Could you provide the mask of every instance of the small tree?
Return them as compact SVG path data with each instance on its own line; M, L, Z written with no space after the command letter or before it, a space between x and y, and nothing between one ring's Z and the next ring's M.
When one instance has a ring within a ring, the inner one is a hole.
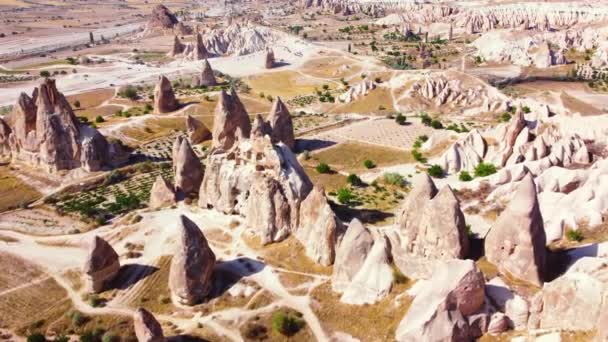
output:
M584 238L584 237L581 231L578 230L568 229L565 234L567 239L570 241L577 242L581 242Z
M355 197L351 190L347 188L341 188L336 191L337 200L342 204L347 204L345 205L351 204Z
M406 123L407 119L402 113L398 113L396 117L395 118L396 123L400 125L404 125Z
M45 70L41 71L40 72L40 76L45 78L49 78L51 75L49 71Z
M276 332L286 336L292 336L295 334L304 326L305 322L299 318L294 315L288 314L282 311L280 311L273 314L272 319L272 329Z
M105 120L102 116L98 115L95 119L96 124L97 123L101 123L105 122Z
M507 112L503 112L500 118L501 123L502 122L507 122L511 120L511 114Z
M430 126L435 129L441 129L443 128L443 124L438 120L434 119L436 120L432 120Z
M79 100L76 100L74 103L74 107L76 108L80 108L81 106L81 104Z
M27 337L27 342L45 342L47 341L45 336L43 334L39 333L35 333L30 335Z
M471 181L474 178L466 171L462 171L459 175L459 180L465 182Z
M367 159L363 162L364 167L368 169L371 169L376 167L375 163L371 160Z
M428 175L434 178L439 178L443 177L444 173L444 171L441 167L441 166L434 164L427 170Z
M316 171L321 174L326 174L331 172L331 169L329 165L323 162L320 162L316 167Z
M348 183L354 186L359 186L363 185L363 182L360 177L355 174L349 174L347 178L347 183Z

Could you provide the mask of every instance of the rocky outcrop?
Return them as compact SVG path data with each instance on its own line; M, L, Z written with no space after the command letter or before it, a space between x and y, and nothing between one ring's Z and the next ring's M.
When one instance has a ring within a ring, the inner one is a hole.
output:
M206 208L212 208L228 214L239 214L245 217L246 225L254 230L260 237L263 244L281 240L298 227L300 205L312 189L312 183L297 160L295 156L286 145L280 143L276 145L272 144L270 138L267 136L262 138L244 139L227 151L219 149L214 151L209 155L199 197L199 206Z
M212 135L211 131L207 128L205 124L189 115L188 114L186 121L186 125L188 137L190 141L194 146L208 140L212 139Z
M151 16L149 20L146 25L146 30L159 30L172 29L178 24L178 20L174 14L166 7L160 4L153 8Z
M307 256L317 263L326 266L333 264L335 256L335 246L337 242L337 238L341 231L341 223L331 208L325 195L324 189L319 187L314 187L312 190L301 204L300 209L299 225L295 232L295 236L305 248Z
M114 279L118 273L120 269L119 257L111 245L99 236L94 236L88 247L89 251L83 268L85 287L85 291L91 293L98 293L107 289L108 283Z
M435 188L433 181L425 174L419 174L414 181L414 186L405 204L399 220L400 226L401 244L406 253L414 256L435 259L465 258L468 254L469 244L464 217L457 199L449 186L445 186L434 196Z
M531 299L530 316L528 323L528 329L552 329L576 331L590 331L598 329L603 315L603 300L607 293L608 265L604 258L585 257L575 262L565 274L550 282L545 284L542 289Z
M251 130L251 125L248 114L245 108L234 89L228 95L223 89L220 93L219 100L214 113L213 138L212 147L227 150L231 148L237 141L245 138L249 138Z
M201 87L203 86L210 87L214 86L218 84L213 71L207 59L205 59L203 63L203 67L202 72L198 75L193 75L192 86L195 87Z
M376 84L371 80L366 79L359 83L348 88L349 89L337 97L341 102L348 103L352 102L363 97L368 94L376 88Z
M203 41L209 52L219 55L233 55L240 56L249 54L260 51L264 51L268 48L272 48L278 41L287 35L268 27L260 26L248 22L246 23L236 22L228 26L214 29L204 35Z
M196 33L196 37L193 43L189 43L183 44L176 35L173 46L171 50L168 55L175 58L182 58L186 60L193 61L204 60L210 57L210 55L207 50L203 42L202 37L200 33Z
M369 230L365 228L359 220L353 219L346 230L337 250L332 277L332 289L337 292L342 293L341 302L355 305L372 304L389 294L392 287L393 277L393 271L389 259L389 246L386 237L382 236L375 239Z
M462 171L473 171L477 165L482 162L487 150L487 145L485 140L476 128L468 133L466 137L452 144L440 159L440 164L445 172L449 174L456 173Z
M267 118L271 130L270 134L273 142L276 143L281 142L288 146L293 151L295 147L295 141L293 124L290 112L282 101L280 97L277 97Z
M274 53L272 49L267 49L265 57L265 67L266 69L270 69L274 67L275 65L275 58Z
M177 138L174 144L173 151L174 151L173 160L173 165L175 173L175 191L187 195L198 192L203 178L203 167L197 155L196 155L187 139L183 139Z
M407 313L399 325L396 332L396 341L470 341L480 336L474 336L473 331L469 326L469 318L483 309L485 299L484 290L484 276L477 268L472 260L452 260L439 266L429 281L429 285L422 289L415 297Z
M169 286L174 300L183 305L193 305L199 303L209 294L212 284L213 269L215 265L216 259L215 255L209 246L205 237L197 225L185 216L181 214L177 228L179 236L177 251L173 256L170 268L169 281Z
M154 108L156 113L166 113L171 112L177 110L179 106L176 98L170 81L164 76L160 76L154 90Z
M471 87L464 87L461 81L457 79L449 79L444 76L441 75L437 76L427 76L425 79L415 82L408 91L408 96L422 99L437 107L447 106L456 107L462 107L481 106L486 98L488 100L488 94L483 86Z
M12 112L0 126L0 151L10 157L12 161L26 164L41 168L48 172L55 172L80 168L86 171L98 171L106 167L111 167L119 163L118 156L119 148L110 143L95 129L79 122L64 95L58 91L54 80L46 79L34 91L31 97L24 93L21 94ZM8 135L8 149L6 144Z
M542 285L546 272L546 251L545 247L546 239L545 232L537 198L536 187L532 176L528 173L519 185L513 198L507 207L498 218L485 239L485 251L488 261L496 264L500 272L505 273L536 285Z
M139 308L134 312L133 317L133 321L135 334L137 338L138 342L164 342L165 340L162 328L158 321L156 319L150 312L143 308Z
M157 209L171 206L176 204L176 198L173 186L170 182L165 179L160 175L156 179L152 187L150 192L149 207L152 209Z
M269 123L260 115L262 114L256 114L256 117L255 117L252 125L251 136L253 139L254 137L259 138L268 135L270 136L272 132L272 128L271 128Z

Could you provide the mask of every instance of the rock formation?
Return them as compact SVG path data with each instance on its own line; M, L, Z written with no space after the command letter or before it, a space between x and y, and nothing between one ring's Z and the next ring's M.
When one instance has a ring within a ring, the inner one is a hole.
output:
M436 190L433 181L425 174L419 174L414 181L413 189L405 203L399 219L400 225L400 232L402 245L407 253L415 256L433 259L465 258L468 254L469 244L463 213L460 209L460 205L450 187L446 186L434 195Z
M479 271L472 260L452 260L439 266L429 281L429 286L424 287L415 297L408 311L398 327L396 333L396 341L470 341L480 336L474 336L469 326L469 318L483 309L485 299L483 274Z
M473 129L468 133L466 137L458 141L451 145L441 158L440 164L445 172L449 174L456 173L464 170L467 171L473 171L477 165L482 162L487 150L487 145L485 140L477 129Z
M178 24L178 20L176 17L168 8L161 4L159 4L153 8L151 16L149 20L146 25L146 31L152 31L172 29Z
M213 71L207 59L205 59L203 63L203 67L202 71L200 75L193 75L192 86L197 87L205 86L210 87L214 86L218 84Z
M197 155L196 155L187 139L181 139L178 137L175 142L173 149L174 153L173 158L173 165L175 173L175 191L183 193L185 195L198 192L203 178L203 167Z
M134 312L133 317L133 321L135 334L137 338L138 342L164 342L165 340L162 328L158 321L156 319L150 312L143 308L139 308Z
M189 115L188 115L186 120L186 124L188 137L190 141L193 145L196 145L211 139L212 137L211 131L207 128L205 124Z
M175 58L182 58L186 60L193 61L204 60L210 57L210 56L203 42L201 34L197 32L195 40L193 43L189 43L183 44L176 35L173 46L168 55Z
M295 141L293 124L290 112L282 101L280 97L277 97L273 105L267 120L271 129L271 138L274 143L282 142L286 145L293 151L295 147Z
M198 303L204 299L209 293L211 289L211 284L216 258L205 237L197 225L185 216L181 214L177 228L179 232L178 249L173 256L170 268L169 281L169 287L174 299L179 303L185 305L193 305Z
M529 173L520 183L512 200L496 221L485 239L485 251L488 261L496 264L500 272L506 273L536 285L542 285L546 271L546 251L545 247L546 239L543 222L538 203L535 182Z
M342 293L341 302L360 305L366 303L370 304L374 303L388 294L392 286L393 272L389 264L389 253L386 238L382 237L375 241L370 231L357 219L353 219L349 225L337 249L332 277L332 289L337 292Z
M359 83L348 88L348 90L337 97L341 102L348 103L352 102L363 97L369 93L376 88L376 84L372 81L367 79Z
M170 182L164 179L160 174L156 179L151 189L149 203L149 207L152 209L157 209L165 207L169 207L176 204L176 198L173 186Z
M11 158L15 162L19 162L41 168L48 172L81 168L87 171L98 171L105 167L110 167L119 164L118 154L122 152L119 147L108 143L106 139L95 129L79 122L64 95L57 90L55 80L46 79L34 91L31 97L26 94L22 93L13 108L13 112L0 123L0 151Z
M483 86L469 87L465 88L459 79L449 79L442 75L437 76L427 76L425 79L415 82L408 91L409 96L422 99L437 107L448 106L454 107L457 106L462 107L481 106L485 100L496 100L489 97L487 91Z
M269 27L255 25L249 22L246 23L236 22L225 27L214 29L204 35L203 41L209 52L218 55L233 55L240 56L249 54L260 51L264 51L268 48L272 48L278 41L286 36L286 34L273 29Z
M214 113L213 138L213 142L212 147L227 150L231 148L237 140L250 137L251 125L246 109L233 88L229 96L223 89L220 93L219 100Z
M270 136L272 132L272 128L271 128L269 123L260 115L262 114L257 114L255 118L254 119L252 126L251 135L252 138L256 137L259 138L268 135Z
M170 81L164 76L160 76L154 90L154 106L155 112L160 113L166 113L174 111L178 109L178 102L176 98Z
M272 144L270 138L265 137L241 140L229 150L215 150L209 155L199 197L199 206L206 208L214 208L224 213L239 214L245 217L246 224L257 232L264 244L282 240L298 227L300 205L312 188L312 183L297 160L295 156L286 145L280 143L276 145ZM225 137L233 141L233 137Z
M274 53L272 49L267 49L265 57L265 67L266 69L270 69L274 67L275 63L275 58Z
M301 204L300 209L299 227L295 231L295 235L305 248L307 256L317 263L326 266L333 264L335 256L335 247L338 235L341 231L341 223L337 218L330 206L324 192L324 188L314 187L312 190Z
M107 287L108 283L113 280L120 270L119 256L108 242L98 236L94 236L89 246L89 250L86 261L83 268L85 287L85 291L91 293L98 293L104 291Z

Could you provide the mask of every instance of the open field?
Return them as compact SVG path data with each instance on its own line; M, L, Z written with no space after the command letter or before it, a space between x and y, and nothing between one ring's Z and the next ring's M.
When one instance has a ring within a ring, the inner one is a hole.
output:
M42 194L34 188L27 184L21 179L15 176L8 166L0 166L0 212L26 205L40 198Z

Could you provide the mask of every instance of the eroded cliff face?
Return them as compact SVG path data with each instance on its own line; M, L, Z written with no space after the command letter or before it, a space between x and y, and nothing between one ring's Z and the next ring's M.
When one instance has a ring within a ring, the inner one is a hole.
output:
M14 161L41 168L49 172L82 168L87 171L98 171L107 166L112 166L112 156L119 152L118 147L112 145L95 129L78 121L70 105L62 93L57 90L55 79L45 79L34 91L32 96L22 93L7 121L11 123L4 122L0 123L0 151Z

